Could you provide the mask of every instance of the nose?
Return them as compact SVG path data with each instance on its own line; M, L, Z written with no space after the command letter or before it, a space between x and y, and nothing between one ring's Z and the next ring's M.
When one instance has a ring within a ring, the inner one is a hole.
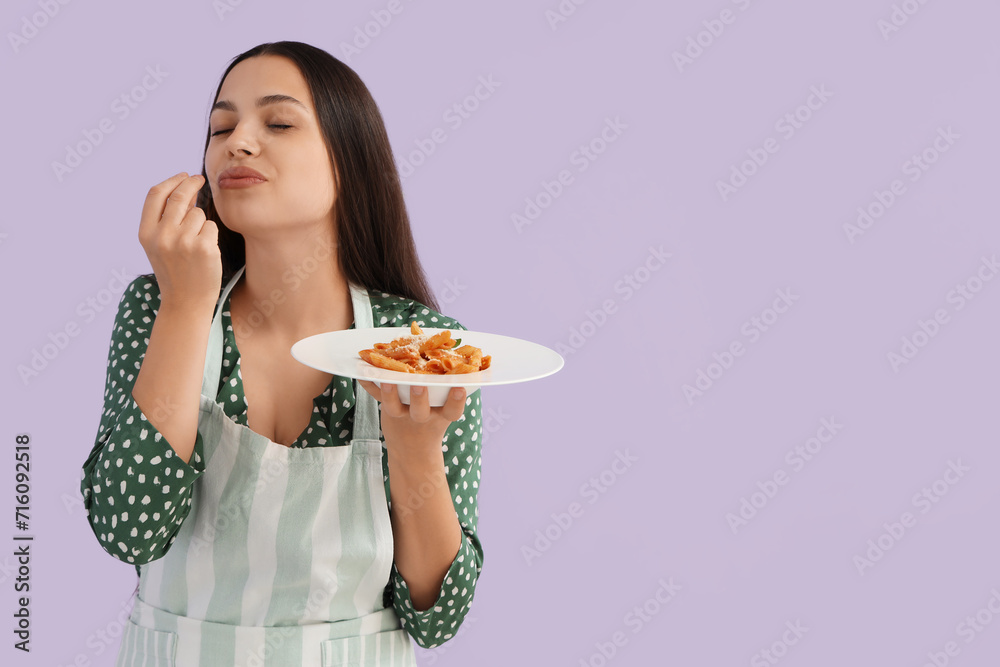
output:
M226 148L228 153L233 156L242 151L247 155L253 155L256 150L256 144L250 134L245 124L237 127L230 133L226 143Z
M227 150L230 155L234 156L238 153L242 153L246 155L253 155L253 150L252 150L244 144L233 144L229 146L228 145Z

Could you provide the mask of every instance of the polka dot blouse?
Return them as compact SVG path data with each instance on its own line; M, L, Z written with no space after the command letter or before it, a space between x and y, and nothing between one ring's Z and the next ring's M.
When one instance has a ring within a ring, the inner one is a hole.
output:
M131 395L159 305L160 293L154 277L149 274L133 279L120 300L109 351L103 413L95 445L82 468L81 490L91 527L103 548L114 557L137 566L164 556L190 509L192 487L204 470L202 434L198 433L191 460L186 464L148 420ZM482 432L480 391L468 397L463 417L451 424L442 441L446 475L465 539L446 575L437 599L428 610L414 610L407 585L393 565L383 598L385 608L391 604L408 632L423 649L438 646L455 635L470 607L483 561L483 550L477 535L478 514L477 497L480 475L480 448ZM334 375L329 386L313 400L312 419L292 447L348 446L353 428L355 395L353 381ZM227 296L221 316L224 333L224 351L217 400L227 416L238 424L247 424L247 405L243 390L239 352L235 341ZM406 326L413 320L425 327L464 329L460 323L412 300L369 290L374 327ZM141 443L144 454L124 462L122 442ZM387 457L382 455L386 502L391 506Z

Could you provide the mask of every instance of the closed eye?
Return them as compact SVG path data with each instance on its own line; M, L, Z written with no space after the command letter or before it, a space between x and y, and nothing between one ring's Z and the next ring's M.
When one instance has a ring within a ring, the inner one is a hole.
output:
M292 127L291 125L275 124L271 124L267 127L276 128L282 130L287 129ZM215 136L232 131L230 128L225 130L219 130L212 133L211 136Z

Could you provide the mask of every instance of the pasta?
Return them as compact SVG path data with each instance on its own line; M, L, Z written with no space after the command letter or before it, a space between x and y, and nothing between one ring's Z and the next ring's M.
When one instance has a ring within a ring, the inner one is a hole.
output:
M445 330L433 335L426 335L414 320L410 328L410 335L397 338L388 343L375 343L372 348L359 351L359 356L368 363L377 367L400 372L439 375L472 373L490 368L491 357L483 354L481 349L470 345L464 345L456 348L457 341L451 337L451 330Z

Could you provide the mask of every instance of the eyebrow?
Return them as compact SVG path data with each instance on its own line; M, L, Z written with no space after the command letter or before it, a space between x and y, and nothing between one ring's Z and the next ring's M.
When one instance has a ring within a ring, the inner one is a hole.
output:
M307 111L309 110L304 104L295 98L284 94L273 94L261 97L256 100L256 108L261 108L265 106L282 103L291 103L296 105ZM217 110L222 110L235 112L236 108L234 104L227 100L220 100L213 105L210 114Z

